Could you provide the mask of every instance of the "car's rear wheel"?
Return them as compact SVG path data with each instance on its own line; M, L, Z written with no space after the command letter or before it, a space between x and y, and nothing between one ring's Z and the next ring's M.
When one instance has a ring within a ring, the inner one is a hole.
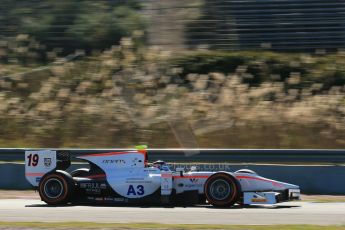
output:
M235 178L229 174L225 173L216 173L209 177L205 184L204 190L206 197L207 201L212 205L218 207L229 207L233 205L239 199L240 189L240 185L236 178Z
M50 205L62 205L67 204L70 200L72 196L74 189L74 183L72 178L68 173L64 172L60 172L56 171L57 172L50 173L46 175L41 179L38 190L39 190L39 194L42 200L43 201Z

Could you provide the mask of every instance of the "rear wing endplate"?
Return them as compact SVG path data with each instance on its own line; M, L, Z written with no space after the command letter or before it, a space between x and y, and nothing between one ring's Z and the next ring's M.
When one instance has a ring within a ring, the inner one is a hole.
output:
M31 150L29 151L25 151L25 176L28 182L35 187L37 187L42 177L49 172L55 169L57 165L57 160L56 151L48 150L41 150L35 151Z

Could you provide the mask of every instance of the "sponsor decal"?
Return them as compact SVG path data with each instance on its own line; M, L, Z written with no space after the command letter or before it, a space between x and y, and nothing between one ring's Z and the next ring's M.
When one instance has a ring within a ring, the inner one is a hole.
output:
M143 162L136 157L133 159L132 160L132 166L131 164L132 167L137 165L138 162Z
M169 181L171 181L167 178L163 178L163 181L161 187L162 185L162 189L169 189L170 185L169 187Z
M101 201L105 201L120 202L128 202L128 199L127 199L120 197L114 198L116 197L96 197L88 196L87 198L88 200Z
M45 167L49 168L51 166L52 160L51 158L44 158L44 163Z
M126 183L131 184L137 184L135 183L144 184L148 184L152 183L152 181L144 178L127 178L126 181Z
M86 182L88 183L80 183L80 188L85 189L86 192L90 193L94 193L98 194L102 192L100 191L103 190L107 189L107 185L104 183L90 182Z
M36 177L36 182L39 183L41 179L41 177Z
M125 199L123 198L114 198L113 200L117 202L125 202Z
M190 178L190 181L193 183L197 183L198 181L198 179L196 178Z
M251 201L254 202L267 202L267 199L263 198L252 198Z
M144 172L155 172L159 171L159 170L155 168L156 169L145 169Z
M103 160L102 163L107 164L116 164L121 165L126 164L126 161L121 159L109 159L107 160Z
M140 181L132 180L127 180L126 183L131 184L141 183L142 184L149 184L153 182L148 180L144 181Z
M144 162L136 157L130 161L133 163L131 165L132 167L137 166L137 163L141 163Z
M89 193L100 194L101 192L102 191L98 188L90 188L86 189L86 192Z
M200 188L204 185L200 184L185 184L184 187L189 188Z
M127 178L127 180L144 180L146 178L141 177L143 178Z

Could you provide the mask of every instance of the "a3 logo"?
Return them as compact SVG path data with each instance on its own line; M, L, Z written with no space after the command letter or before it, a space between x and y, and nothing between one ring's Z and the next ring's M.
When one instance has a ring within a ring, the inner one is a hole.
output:
M135 190L135 187L133 185L129 185L129 186L128 190L127 195L135 195L133 196L140 195L138 196L144 195L145 191L144 190L144 186L142 185L137 185Z

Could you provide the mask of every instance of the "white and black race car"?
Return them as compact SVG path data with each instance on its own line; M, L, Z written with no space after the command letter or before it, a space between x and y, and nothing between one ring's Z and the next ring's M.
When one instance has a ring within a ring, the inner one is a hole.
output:
M71 164L69 153L65 151L41 150L35 151L31 150L25 152L25 175L30 184L37 189L42 200L50 205L61 205L69 203L76 204L105 204L109 205L128 204L145 204L182 205L186 206L200 204L209 204L219 207L229 207L235 204L273 204L293 200L298 200L300 196L299 186L269 179L260 176L250 170L245 169L234 172L211 172L194 170L186 172L182 169L170 170L167 164L162 161L157 161L151 164L147 162L147 151L144 149L134 150L88 154L77 157L89 163L89 168L81 168L69 173L65 171Z

